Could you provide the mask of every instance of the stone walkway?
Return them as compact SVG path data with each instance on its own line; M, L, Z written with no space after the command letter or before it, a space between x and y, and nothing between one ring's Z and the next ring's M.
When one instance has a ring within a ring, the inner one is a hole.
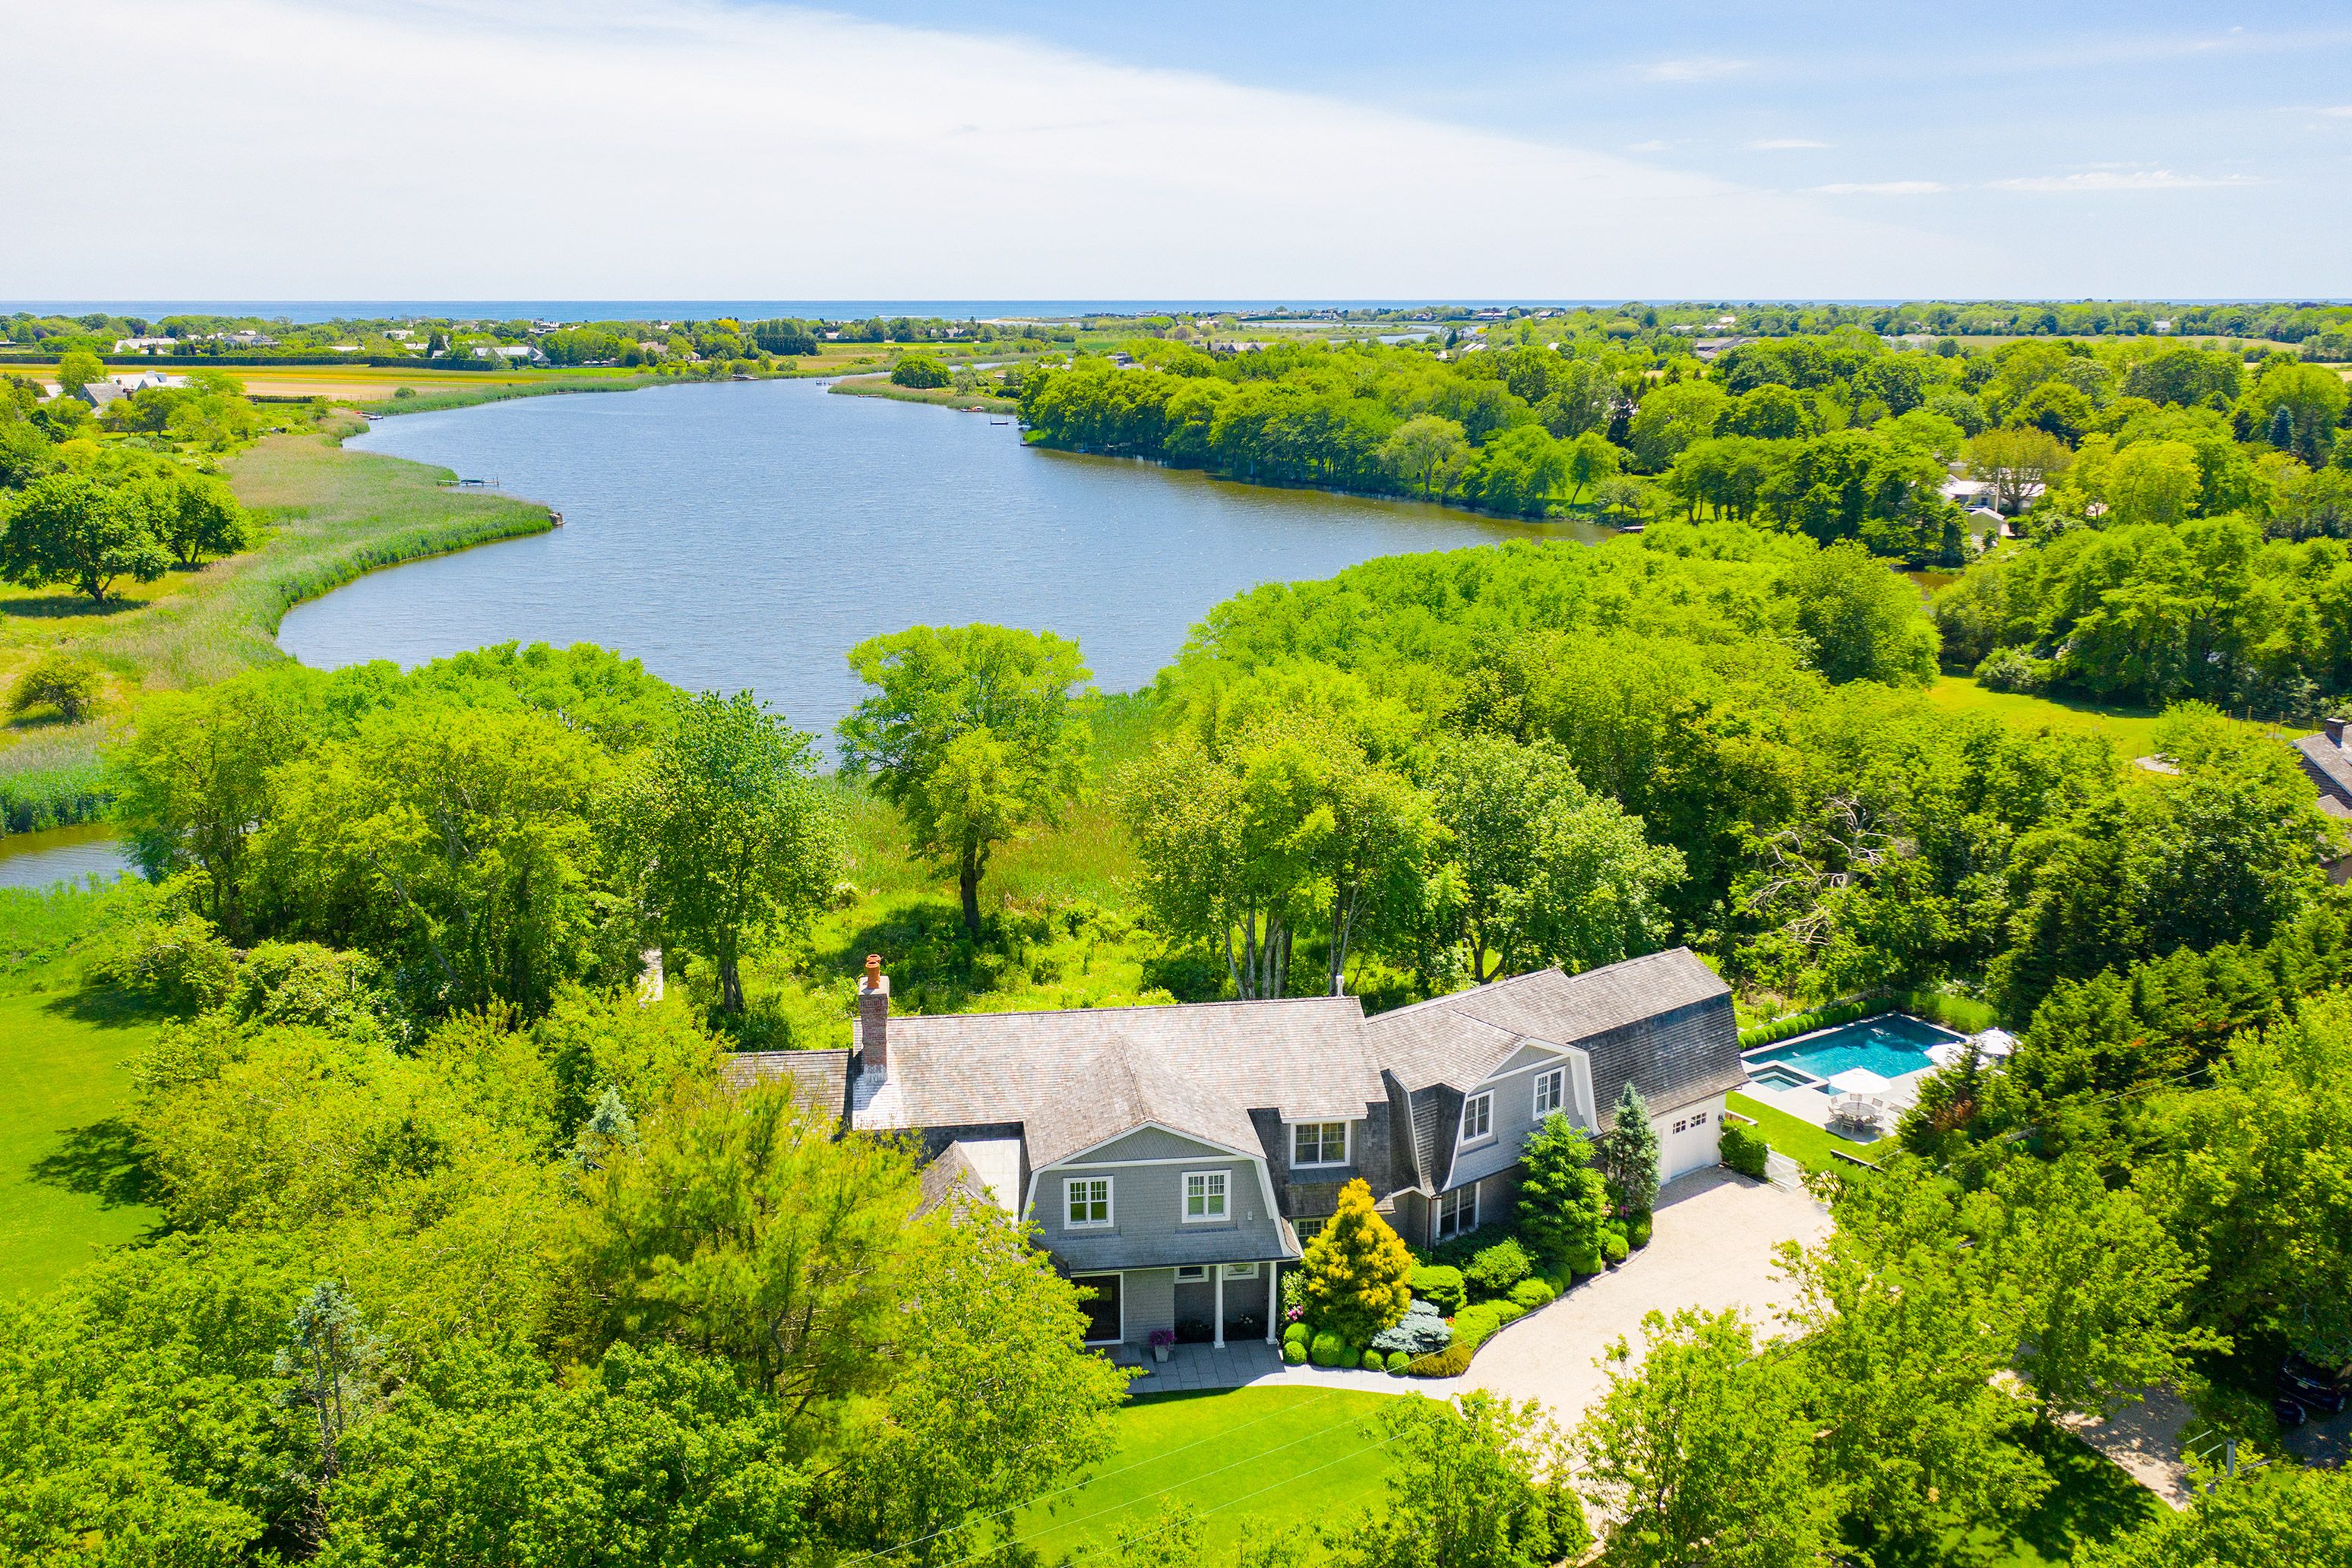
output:
M1398 1377L1355 1369L1326 1369L1285 1363L1278 1347L1254 1342L1217 1348L1205 1344L1181 1344L1171 1347L1170 1361L1157 1363L1147 1350L1113 1356L1118 1364L1139 1366L1145 1374L1129 1384L1129 1396L1268 1386L1338 1388L1370 1393L1449 1397L1467 1381L1462 1378L1428 1379Z
M1784 1241L1809 1246L1829 1234L1829 1215L1811 1196L1716 1168L1682 1177L1660 1192L1651 1245L1621 1267L1578 1287L1560 1300L1507 1327L1481 1349L1461 1383L1516 1399L1538 1398L1562 1426L1572 1426L1608 1384L1598 1358L1622 1336L1640 1353L1642 1317L1652 1310L1741 1309L1760 1324L1769 1323L1790 1292L1778 1276L1773 1252Z

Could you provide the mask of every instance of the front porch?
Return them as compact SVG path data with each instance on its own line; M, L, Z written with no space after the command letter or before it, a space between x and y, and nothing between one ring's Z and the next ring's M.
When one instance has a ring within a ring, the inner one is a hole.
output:
M1460 1378L1421 1379L1393 1376L1350 1368L1319 1368L1285 1363L1278 1346L1255 1341L1219 1347L1205 1343L1180 1343L1171 1347L1168 1362L1157 1363L1148 1346L1121 1344L1098 1348L1116 1365L1139 1368L1145 1375L1133 1379L1128 1391L1130 1397L1184 1393L1223 1391L1255 1385L1284 1385L1448 1398L1466 1381Z

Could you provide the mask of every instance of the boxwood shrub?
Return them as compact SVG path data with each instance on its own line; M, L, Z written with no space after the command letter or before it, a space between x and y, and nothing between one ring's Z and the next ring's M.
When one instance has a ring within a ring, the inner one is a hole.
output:
M1307 1343L1302 1340L1286 1340L1283 1348L1283 1358L1286 1363L1292 1365L1303 1364L1308 1360Z
M1472 1294L1484 1298L1501 1297L1530 1274L1533 1263L1517 1239L1507 1239L1481 1250L1463 1273Z
M1629 1254L1629 1245L1626 1234L1621 1229L1613 1226L1603 1231L1602 1237L1602 1249L1606 1262L1612 1266L1622 1263Z
M1766 1179L1769 1147L1764 1138L1753 1127L1726 1121L1722 1126L1719 1141L1719 1154L1723 1163L1735 1171L1757 1180Z
M1360 1370L1370 1372L1380 1372L1385 1370L1385 1358L1380 1351L1368 1349L1363 1352L1359 1364Z
M1638 1249L1648 1246L1653 1233L1653 1215L1647 1211L1632 1215L1627 1224L1627 1240L1630 1248Z
M1389 1374L1394 1376L1403 1375L1414 1358L1411 1353L1403 1351L1394 1351L1388 1353L1385 1363L1385 1368Z
M1311 1342L1308 1357L1315 1366L1328 1368L1342 1366L1353 1361L1353 1353L1344 1339L1335 1331L1326 1330L1315 1333Z
M1442 1315L1449 1315L1460 1310L1466 1302L1465 1278L1460 1268L1441 1265L1423 1265L1413 1268L1409 1283L1412 1297L1429 1302Z
M1555 1300L1558 1292L1549 1282L1540 1278L1523 1280L1512 1288L1509 1298L1512 1302L1526 1310L1532 1310L1549 1304Z

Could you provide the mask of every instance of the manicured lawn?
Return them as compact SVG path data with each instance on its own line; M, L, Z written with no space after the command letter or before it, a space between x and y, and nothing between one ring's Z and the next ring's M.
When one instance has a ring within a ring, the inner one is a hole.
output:
M2054 731L2098 733L2111 739L2127 758L2148 754L2155 750L2154 732L2160 715L2150 710L2100 706L2080 701L1992 691L1980 687L1971 677L1940 677L1927 690L1928 700L1937 708L1958 713L1984 712L2021 727L2045 726Z
M157 1030L152 1020L89 994L33 993L0 995L0 1297L43 1290L100 1248L136 1239L159 1221L159 1212L146 1202L145 1173L132 1155L131 1132L121 1119L132 1088L124 1063L146 1048Z
M1733 1093L1727 1097L1728 1109L1753 1119L1770 1147L1812 1172L1846 1163L1833 1157L1841 1152L1873 1163L1885 1144L1863 1145L1851 1142L1744 1095Z
M1153 1520L1165 1500L1178 1501L1202 1514L1202 1560L1228 1562L1247 1524L1325 1523L1348 1517L1380 1496L1390 1465L1370 1425L1380 1409L1398 1395L1308 1388L1254 1388L1220 1393L1173 1394L1135 1401L1118 1413L1118 1446L1085 1485L1029 1509L1018 1521L1019 1538L1045 1562L1055 1562L1088 1542L1108 1542L1119 1522Z

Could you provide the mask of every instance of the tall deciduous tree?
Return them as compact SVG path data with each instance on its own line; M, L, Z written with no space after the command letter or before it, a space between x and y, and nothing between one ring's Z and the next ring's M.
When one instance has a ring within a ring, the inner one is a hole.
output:
M1472 978L1479 983L1551 963L1574 972L1651 951L1665 930L1660 897L1684 872L1680 852L1646 842L1640 819L1584 788L1559 746L1547 739L1523 744L1507 737L1482 734L1445 740L1434 751L1425 778L1439 819L1450 833L1453 878L1448 897L1435 912L1439 942L1465 949Z
M1328 1561L1337 1568L1533 1568L1578 1560L1591 1539L1580 1507L1570 1485L1567 1442L1535 1401L1515 1405L1482 1390L1464 1394L1458 1409L1439 1400L1393 1400L1380 1419L1391 1466L1383 1505L1327 1535Z
M1669 1319L1653 1310L1643 1322L1646 1348L1637 1363L1622 1338L1611 1348L1611 1385L1585 1416L1574 1437L1579 1478L1589 1501L1611 1521L1600 1562L1609 1568L1683 1568L1701 1563L1727 1568L1798 1568L1821 1562L1829 1541L1829 1503L1812 1471L1811 1450L1813 1425L1807 1415L1800 1368L1783 1355L1758 1352L1750 1328L1734 1310L1710 1315L1687 1308Z
M673 730L650 749L623 795L624 829L645 861L647 901L659 928L710 958L719 975L721 1011L738 1015L744 1009L740 959L820 909L836 875L840 856L836 826L819 788L809 736L790 729L746 690L726 698L709 692L680 704Z
M191 868L202 871L210 890L206 914L235 940L245 935L247 854L252 837L274 812L270 772L304 752L313 738L310 718L296 680L276 671L253 673L186 693L158 693L142 704L131 739L110 759L118 818L126 828L133 857L149 876L158 878Z
M860 643L848 655L853 671L876 690L838 725L846 766L872 771L877 790L906 814L918 850L956 875L965 926L976 936L981 927L979 888L992 849L1036 824L1052 824L1078 795L1088 734L1074 700L1089 677L1076 643L1056 636L982 624L960 627L921 626Z
M169 568L172 557L158 535L151 509L136 492L110 489L80 474L58 473L37 479L7 507L0 537L0 576L27 587L68 584L102 605L120 579L152 582Z

